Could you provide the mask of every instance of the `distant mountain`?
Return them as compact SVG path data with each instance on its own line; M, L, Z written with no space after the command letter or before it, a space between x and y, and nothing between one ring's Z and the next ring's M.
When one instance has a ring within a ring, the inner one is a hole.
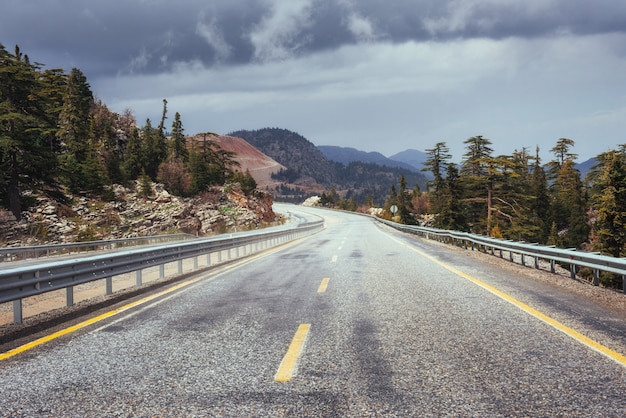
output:
M413 167L419 171L424 167L424 163L430 156L426 153L418 150L412 149L407 149L407 150L400 152L389 157L389 159L405 163Z
M346 164L328 159L315 145L297 133L277 128L266 128L252 131L242 130L229 133L228 136L241 138L286 168L271 177L283 183L274 189L275 198L287 200L301 198L303 193L308 195L317 194L334 188L340 195L353 199L358 203L363 203L370 198L377 204L382 205L391 190L392 185L398 186L401 175L405 177L408 188L413 189L417 184L423 191L427 180L423 173L412 169L388 165L390 160L381 155L386 164L370 162L363 162L359 159ZM354 154L362 155L367 153L354 150Z
M593 167L599 163L599 162L596 158L592 158L590 159L585 161L581 163L575 165L575 168L581 173L581 177L584 179L587 173L590 172Z
M348 147L344 147L324 145L317 147L327 159L347 165L353 162L357 162L372 163L389 167L395 167L407 169L413 171L420 171L411 165L401 161L388 158L378 152L367 152Z
M273 128L266 128L252 131L242 130L233 132L227 135L242 138L265 154L289 169L296 171L299 176L309 177L323 185L331 184L334 179L334 168L332 164L310 141L298 134L285 129Z

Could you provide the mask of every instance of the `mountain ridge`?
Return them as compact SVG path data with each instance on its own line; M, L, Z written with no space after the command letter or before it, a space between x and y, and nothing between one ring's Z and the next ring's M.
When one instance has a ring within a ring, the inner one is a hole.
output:
M284 184L279 188L288 190L290 197L294 197L293 188L300 189L299 198L308 197L314 193L320 194L333 188L343 197L363 203L370 197L381 205L389 194L391 187L398 184L400 177L404 176L409 188L419 187L424 190L427 180L426 176L414 168L409 168L403 163L395 163L396 167L371 162L351 161L346 164L329 160L321 150L303 136L285 129L273 128L265 128L248 132L243 130L231 132L227 135L241 138L288 169L274 174L271 178L283 180ZM381 155L384 161L391 162ZM372 155L380 159L378 155ZM275 194L275 198L281 198Z

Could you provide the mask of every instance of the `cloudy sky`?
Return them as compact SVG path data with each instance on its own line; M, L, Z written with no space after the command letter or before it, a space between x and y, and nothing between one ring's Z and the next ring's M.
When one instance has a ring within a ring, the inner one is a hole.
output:
M141 125L148 119L159 121L163 98L167 99L170 119L179 111L187 134L279 127L298 132L317 145L336 145L380 152L388 156L408 148L425 150L446 141L456 160L462 158L465 139L479 134L491 140L496 154L508 154L526 147L532 154L539 145L544 162L552 158L549 151L562 136L575 140L579 162L626 142L626 2L622 0L176 0L4 0L0 17L0 42L11 52L16 44L32 59L50 68L79 68L85 73L95 95L116 112L130 107Z

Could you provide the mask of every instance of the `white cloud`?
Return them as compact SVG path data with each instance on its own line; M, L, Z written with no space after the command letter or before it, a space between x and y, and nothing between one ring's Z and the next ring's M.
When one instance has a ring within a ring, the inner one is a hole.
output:
M264 17L260 23L255 27L249 35L249 38L255 50L254 57L261 61L279 60L288 58L292 56L293 52L301 46L297 36L305 29L311 25L310 19L312 4L312 0L291 0L287 1L279 0L273 0L269 2L270 8L270 13Z
M347 22L347 26L352 35L359 41L368 41L373 40L377 37L375 29L370 19L365 18L357 13L351 13L348 17Z
M486 32L490 29L507 15L523 18L531 17L550 12L555 8L556 0L450 0L445 5L444 15L435 17L429 16L422 19L425 28L434 36L450 33L459 33L470 27L475 27Z
M202 18L197 22L196 29L196 33L204 39L214 50L218 61L226 59L232 54L232 48L226 41L223 34L216 23L215 19L211 19L207 24Z
M142 47L138 54L132 58L128 66L128 72L132 74L137 71L138 72L147 66L152 56L152 54L148 52L146 48Z

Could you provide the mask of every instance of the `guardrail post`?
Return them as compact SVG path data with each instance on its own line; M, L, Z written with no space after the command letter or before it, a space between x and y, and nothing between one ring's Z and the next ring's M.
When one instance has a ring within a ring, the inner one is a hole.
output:
M181 259L179 259L177 265L178 263L178 274L182 274L183 270L183 260Z
M576 277L576 265L574 264L570 264L570 275L571 279L575 279Z
M68 286L66 289L66 306L69 307L74 305L74 293L73 291L74 287L72 286Z
M550 260L551 269L551 273L555 274L554 273L556 272L555 267L555 260L553 259Z
M22 299L18 299L13 301L13 322L17 324L21 324L23 320L22 303Z
M535 269L539 269L539 260L537 256L535 256L534 259L534 263Z
M198 268L198 257L196 256L194 256L193 261L194 270Z
M625 295L626 293L626 275L622 275L623 292Z
M593 285L595 286L599 286L599 270L597 269L593 269Z
M105 292L107 296L112 294L113 293L112 288L112 277L107 277L105 280Z
M142 285L142 270L140 269L138 270L136 270L136 286L139 287Z
M211 252L207 253L206 258L206 265L209 266L211 265L211 253L209 253Z
M159 279L164 279L165 275L165 266L164 264L160 264L159 267Z

